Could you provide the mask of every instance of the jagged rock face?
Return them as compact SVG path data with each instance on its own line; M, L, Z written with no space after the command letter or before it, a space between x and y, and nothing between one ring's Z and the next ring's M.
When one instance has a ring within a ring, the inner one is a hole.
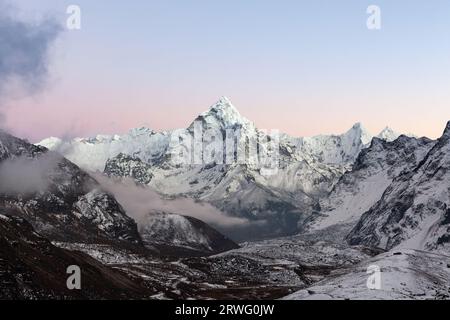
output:
M46 239L36 233L30 224L23 219L16 216L7 216L0 212L0 300L37 299L141 299L145 297L150 297L152 293L138 282L133 280L110 268L104 266L97 261L79 252L74 252L55 247ZM81 290L68 290L66 283L68 277L67 268L72 265L80 266L82 283Z
M0 142L0 161L5 159L9 157L9 153L5 146L1 143L1 140Z
M8 157L3 159L0 163L0 207L19 215L31 223L38 232L52 240L64 242L81 242L88 243L122 241L126 243L140 244L140 239L135 222L125 214L124 210L111 195L101 191L99 184L86 173L64 158L41 147L35 146L0 131L0 139L3 149L7 151ZM25 170L25 181L20 181L21 170ZM32 168L29 173L27 168Z
M401 136L391 143L374 137L369 148L362 150L355 162L352 170L344 174L328 196L319 201L321 209L309 223L309 230L319 230L339 224L347 225L339 237L343 238L358 221L362 215L374 205L382 196L386 189L398 175L405 171L409 171L415 168L436 142L425 138L419 139Z
M128 177L132 178L137 182L144 185L148 185L151 181L153 177L151 170L151 166L145 163L138 158L125 155L121 153L116 157L108 160L106 163L104 172L110 177Z
M195 121L199 121L203 124L203 129L211 129L209 128L224 130L231 128L240 128L248 134L251 134L252 132L257 130L254 124L247 119L241 116L238 110L234 106L228 98L222 97L218 102L211 106L209 110L199 115L194 121L188 129L193 130Z
M448 182L450 181L450 122L444 134L416 167L411 170L399 175L386 190L381 198L370 210L366 212L347 238L350 244L364 244L389 249L399 246L407 248L433 250L448 250L450 237L450 227L448 223L448 210L450 206L450 190Z
M135 223L128 217L119 203L115 200L113 196L97 189L95 189L80 197L77 202L73 205L74 209L82 214L81 218L85 219L94 225L96 225L99 230L116 239L128 241L132 243L140 243L140 236L135 231Z
M140 225L139 231L142 237L144 244L150 247L159 249L167 254L178 255L186 255L193 256L209 255L231 250L239 247L236 243L221 234L217 231L200 220L190 217L174 214L158 212L149 214L145 220Z
M402 135L389 128L390 127L387 127L381 131L377 136L377 138L384 140L388 142L391 142L395 140Z
M342 135L322 136L318 136L310 138L301 138L301 148L304 153L311 154L317 157L321 162L329 164L339 164L352 163L358 155L361 150L369 145L372 139L372 137L364 127L359 123L353 126L350 130Z

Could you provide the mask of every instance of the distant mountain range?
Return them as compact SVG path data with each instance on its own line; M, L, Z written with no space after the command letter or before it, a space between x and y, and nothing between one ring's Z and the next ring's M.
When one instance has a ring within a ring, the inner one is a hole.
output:
M250 162L225 164L212 162L182 166L173 163L171 149L171 137L176 130L169 132L155 132L147 128L132 129L128 134L111 136L100 135L95 138L79 138L69 141L53 138L46 139L37 144L58 152L81 167L89 171L104 171L108 176L131 177L141 184L147 185L166 197L187 197L211 204L228 215L247 219L252 222L246 227L237 229L220 229L237 240L248 240L295 234L304 228L304 224L320 206L320 201L329 194L344 173L351 169L361 150L369 146L374 137L359 123L342 135L323 135L305 138L296 138L281 133L279 139L279 167L275 175L265 175L261 168ZM186 134L194 137L195 123L199 123L204 132L208 130L223 133L227 130L240 131L236 142L237 150L249 149L249 140L256 139L260 149L269 148L263 138L268 134L260 130L250 121L241 116L230 100L223 97L207 111L199 115L186 130ZM377 137L389 142L397 139L400 135L387 127Z

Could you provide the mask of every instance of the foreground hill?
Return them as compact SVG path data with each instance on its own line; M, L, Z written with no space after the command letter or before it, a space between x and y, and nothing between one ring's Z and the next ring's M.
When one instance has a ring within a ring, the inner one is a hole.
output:
M134 280L118 271L103 265L96 260L80 252L70 251L55 247L47 240L34 231L31 225L23 219L15 216L4 215L0 210L0 299L33 299L140 299L151 296L152 290L145 287L139 279ZM67 268L72 265L77 265L81 270L81 290L68 290L66 283L68 277Z

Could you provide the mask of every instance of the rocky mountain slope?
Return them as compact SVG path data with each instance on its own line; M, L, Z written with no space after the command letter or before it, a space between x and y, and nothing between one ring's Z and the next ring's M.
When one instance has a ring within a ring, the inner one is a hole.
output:
M138 183L144 185L148 185L151 181L153 177L152 170L152 165L145 163L137 157L134 157L121 153L113 158L107 160L104 171L107 176L112 177L129 177L133 179Z
M126 215L123 209L113 196L101 190L100 185L86 173L67 160L43 147L35 146L1 131L0 132L0 206L6 211L22 217L32 224L37 231L52 241L92 243L117 243L139 245L141 241L136 224L131 218Z
M396 141L389 142L375 137L368 148L362 150L355 162L351 171L345 173L334 187L328 196L320 200L320 210L309 225L308 229L314 231L342 225L341 239L354 227L364 213L372 207L382 196L386 189L399 174L414 169L423 159L436 142L426 138L417 139L401 135ZM336 238L338 236L335 230Z
M107 245L117 248L128 249L137 252L156 252L160 255L172 255L176 248L186 251L185 254L206 255L236 248L237 245L206 224L193 218L187 218L176 215L154 215L141 225L140 231L145 239L143 244L136 222L130 217L112 194L107 192L95 179L61 156L42 147L31 145L4 132L0 132L1 159L0 164L0 208L6 212L27 219L40 234L63 247L81 247L88 245Z
M403 172L390 184L379 201L365 213L347 238L350 244L364 244L389 249L399 246L409 248L423 250L443 250L448 252L450 240L450 201L450 191L448 183L450 179L450 121L442 136L419 164L411 170Z
M55 247L46 239L36 233L30 224L23 219L16 216L4 215L0 209L0 299L28 300L65 299L142 299L155 293L150 289L145 287L139 279L131 279L121 272L105 266L96 260L80 252L70 251ZM81 290L68 290L66 283L68 277L67 268L73 265L80 267L82 274Z
M238 248L238 245L205 223L195 218L181 215L161 212L152 212L140 224L139 231L143 239L143 243L151 248L155 248L167 254L175 256L199 256L210 255Z

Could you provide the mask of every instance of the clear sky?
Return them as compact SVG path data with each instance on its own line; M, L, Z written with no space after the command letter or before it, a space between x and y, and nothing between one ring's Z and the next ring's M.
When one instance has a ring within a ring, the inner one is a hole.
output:
M224 95L230 98L242 114L264 129L276 129L298 136L344 132L356 122L362 122L369 131L376 133L388 125L398 131L438 137L450 116L450 0L419 1L415 0L294 0L290 1L238 0L143 0L121 1L93 0L14 0L15 5L24 10L21 15L28 19L51 14L65 24L67 5L76 4L82 8L82 29L78 31L65 31L58 40L51 58L51 75L49 86L37 96L9 101L7 111L8 124L18 134L35 141L48 136L87 136L98 133L122 133L133 127L145 125L157 130L185 127L199 114ZM381 7L382 30L371 31L366 28L367 8L371 3Z

